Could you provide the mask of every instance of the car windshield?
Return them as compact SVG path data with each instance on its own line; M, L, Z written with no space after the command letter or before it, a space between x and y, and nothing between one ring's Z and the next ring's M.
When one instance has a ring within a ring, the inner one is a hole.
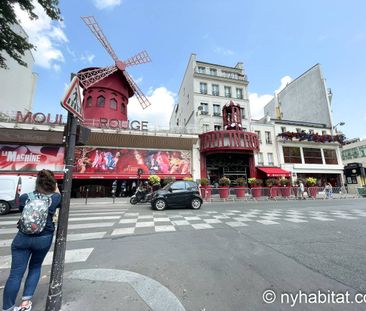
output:
M171 186L173 182L171 182L169 183L162 188L162 189L166 190Z

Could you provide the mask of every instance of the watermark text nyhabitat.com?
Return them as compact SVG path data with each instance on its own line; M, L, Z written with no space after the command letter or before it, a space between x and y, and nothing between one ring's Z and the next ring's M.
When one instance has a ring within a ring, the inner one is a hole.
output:
M348 291L342 292L338 292L331 290L323 291L319 290L312 292L307 292L300 290L296 292L283 292L278 294L273 290L269 289L269 290L264 291L262 296L263 300L266 304L270 304L276 302L282 304L287 304L293 307L297 305L304 304L366 304L366 293L362 293L352 294Z

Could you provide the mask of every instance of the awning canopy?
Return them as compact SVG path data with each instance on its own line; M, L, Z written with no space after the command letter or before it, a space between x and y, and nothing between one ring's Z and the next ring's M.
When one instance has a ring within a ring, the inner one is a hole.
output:
M259 170L263 172L268 176L266 177L289 177L291 176L291 172L287 171L277 167L258 167Z

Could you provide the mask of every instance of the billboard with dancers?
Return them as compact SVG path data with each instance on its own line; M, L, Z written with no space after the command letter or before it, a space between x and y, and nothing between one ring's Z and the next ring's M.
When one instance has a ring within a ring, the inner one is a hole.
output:
M77 147L75 155L75 167L74 172L81 174L83 173L88 174L93 173L97 174L126 175L136 175L138 169L142 169L144 174L148 175L153 174L186 175L191 173L191 152L187 151L166 151L139 149L122 149L91 147Z

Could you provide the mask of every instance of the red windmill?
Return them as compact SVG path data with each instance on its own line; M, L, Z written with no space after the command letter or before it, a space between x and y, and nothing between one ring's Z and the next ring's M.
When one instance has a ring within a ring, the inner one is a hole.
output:
M86 24L110 55L115 62L115 65L103 68L95 68L83 70L78 73L78 77L82 86L86 89L104 79L119 70L124 76L136 96L142 107L144 109L151 105L149 101L125 69L129 66L150 62L151 60L147 52L143 51L130 58L125 61L120 60L117 56L97 22L93 16L84 16L86 17L81 17Z

